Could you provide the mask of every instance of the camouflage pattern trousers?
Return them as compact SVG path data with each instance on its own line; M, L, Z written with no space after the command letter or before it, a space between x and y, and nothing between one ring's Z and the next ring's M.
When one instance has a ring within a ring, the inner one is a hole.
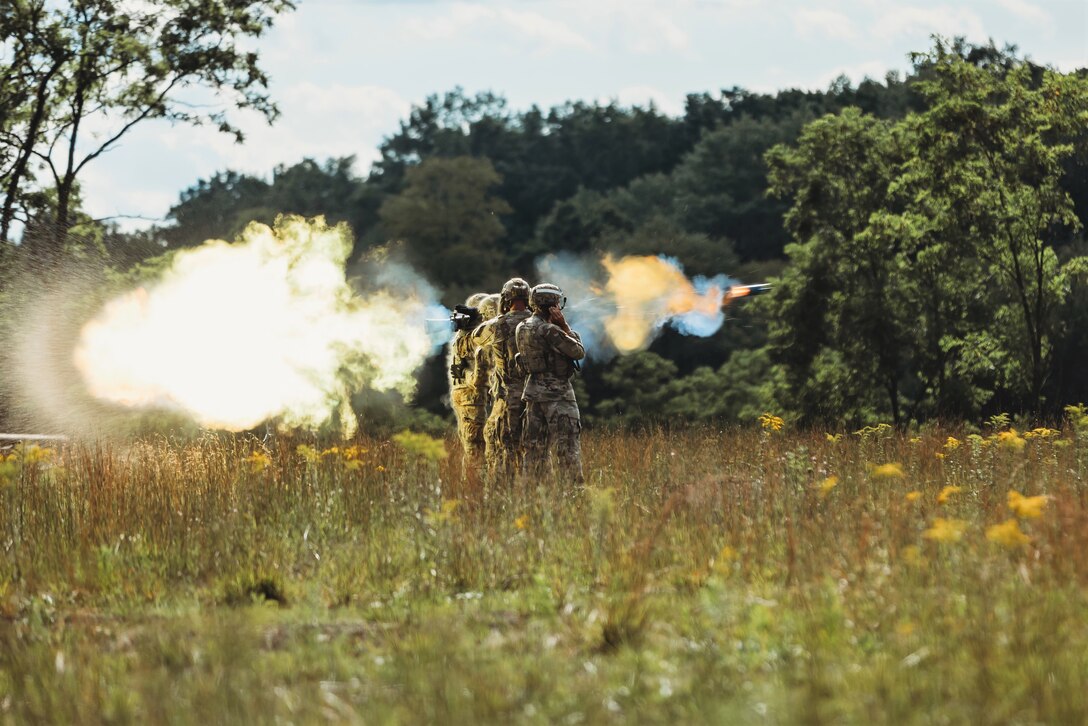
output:
M522 418L525 404L518 396L497 397L484 428L485 454L488 472L491 477L513 477L519 473L522 463L521 439L522 435Z
M485 407L477 402L474 390L454 388L451 392L451 404L457 420L457 430L463 449L463 470L465 475L478 477L483 473L484 457L484 432L486 413Z
M531 401L526 403L523 437L525 456L524 471L531 476L542 476L552 472L553 464L551 460L553 451L559 475L581 483L584 479L581 459L580 440L580 414L576 401Z

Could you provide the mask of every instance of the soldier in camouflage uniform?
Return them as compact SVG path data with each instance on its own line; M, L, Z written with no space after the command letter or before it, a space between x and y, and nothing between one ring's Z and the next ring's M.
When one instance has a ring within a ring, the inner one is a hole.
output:
M492 391L496 384L492 379L492 367L489 351L479 346L473 338L476 359L475 366L475 385L486 400L485 419L490 415L494 402L494 396ZM501 295L497 294L490 294L478 305L481 316L481 325L494 319L499 316ZM476 333L473 328L472 334Z
M580 447L580 415L571 381L577 366L575 362L585 357L585 350L577 333L571 330L562 313L565 297L556 285L542 284L531 289L530 301L533 315L517 327L516 336L519 363L528 373L523 395L526 406L523 430L524 468L531 476L539 476L551 469L550 454L554 448L560 472L578 482L583 481Z
M513 476L520 470L521 458L520 440L523 406L522 397L525 375L515 362L516 349L515 334L517 326L531 315L527 309L530 290L529 284L521 278L513 278L505 283L500 294L500 316L480 325L473 334L473 339L480 349L489 370L489 385L493 402L491 411L484 428L485 454L489 473L492 477Z
M451 406L456 416L458 433L463 449L463 469L466 476L477 477L482 473L484 448L483 431L488 409L485 387L480 386L476 369L477 351L469 330L457 330L449 345L448 354L448 376ZM487 293L475 293L466 300L466 306L477 307L487 299Z

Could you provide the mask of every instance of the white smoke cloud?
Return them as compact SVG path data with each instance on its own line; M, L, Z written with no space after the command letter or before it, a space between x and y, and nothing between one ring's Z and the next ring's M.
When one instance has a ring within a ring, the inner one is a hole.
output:
M278 220L274 229L253 222L235 244L213 240L196 249L179 253L160 281L114 299L83 328L73 357L90 394L105 402L138 409L159 408L182 411L204 427L243 431L275 418L284 427L316 427L327 421L355 391L365 387L380 391L395 390L408 397L415 390L415 371L443 340L433 338L426 328L426 317L443 314L433 289L411 272L392 263L376 263L365 295L356 294L345 278L344 266L352 244L347 226L329 227L322 221L289 217Z

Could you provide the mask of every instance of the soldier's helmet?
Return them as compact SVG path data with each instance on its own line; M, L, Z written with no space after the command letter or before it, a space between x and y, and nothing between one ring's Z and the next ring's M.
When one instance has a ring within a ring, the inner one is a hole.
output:
M521 299L528 303L530 294L530 286L528 282L521 278L512 278L505 283L502 288L500 294L500 310L503 312L509 311L514 300Z
M552 307L558 307L561 309L566 305L566 298L563 294L562 290L556 285L549 283L542 283L532 288L529 298L529 305L536 312L543 312Z
M486 296L477 305L481 315L481 318L485 321L496 317L499 313L500 295L496 294L491 294Z
M480 293L474 293L467 298L465 302L466 306L479 308L484 301L489 297L489 293L478 292Z

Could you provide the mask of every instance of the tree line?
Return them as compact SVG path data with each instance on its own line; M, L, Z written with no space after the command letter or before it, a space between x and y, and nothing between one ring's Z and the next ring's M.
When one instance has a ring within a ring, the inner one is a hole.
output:
M1088 76L1084 70L1065 75L1022 58L1014 48L935 39L931 48L911 56L911 72L857 83L841 77L825 90L752 93L738 87L687 96L682 116L670 116L655 108L572 102L548 109L512 110L499 94L452 91L424 99L380 146L378 162L361 175L351 157L279 166L266 178L225 170L182 191L165 224L133 235L88 218L78 208L78 182L70 184L67 213L59 209L65 166L48 166L38 145L21 167L37 103L30 84L18 99L7 84L0 102L21 110L4 123L5 137L24 141L0 150L5 203L24 227L21 241L4 232L6 258L33 254L33 232L43 228L69 246L93 247L105 265L119 270L210 238L230 238L251 220L269 222L282 212L349 222L356 234L355 258L392 241L453 303L517 274L533 279L533 261L546 252L668 253L694 275L724 272L747 281L773 280L774 294L736 306L722 332L706 340L667 331L645 352L588 366L578 385L588 422L637 425L663 421L746 421L769 409L808 423L851 425L887 419L902 424L938 419L976 419L1004 410L1050 415L1088 395L1078 367L1088 351L1083 222L1088 216ZM255 58L226 55L204 85L233 84L236 102L276 113ZM198 3L251 14L196 19L194 28L235 19L237 35L258 34L290 3ZM442 375L438 358L425 372L415 413L366 393L359 406L397 408L388 417L442 415ZM132 120L183 112L143 84L126 96ZM46 104L52 136L70 142L77 113ZM41 54L30 77L49 87L49 60ZM159 92L175 77L160 71ZM200 42L183 36L200 59Z

